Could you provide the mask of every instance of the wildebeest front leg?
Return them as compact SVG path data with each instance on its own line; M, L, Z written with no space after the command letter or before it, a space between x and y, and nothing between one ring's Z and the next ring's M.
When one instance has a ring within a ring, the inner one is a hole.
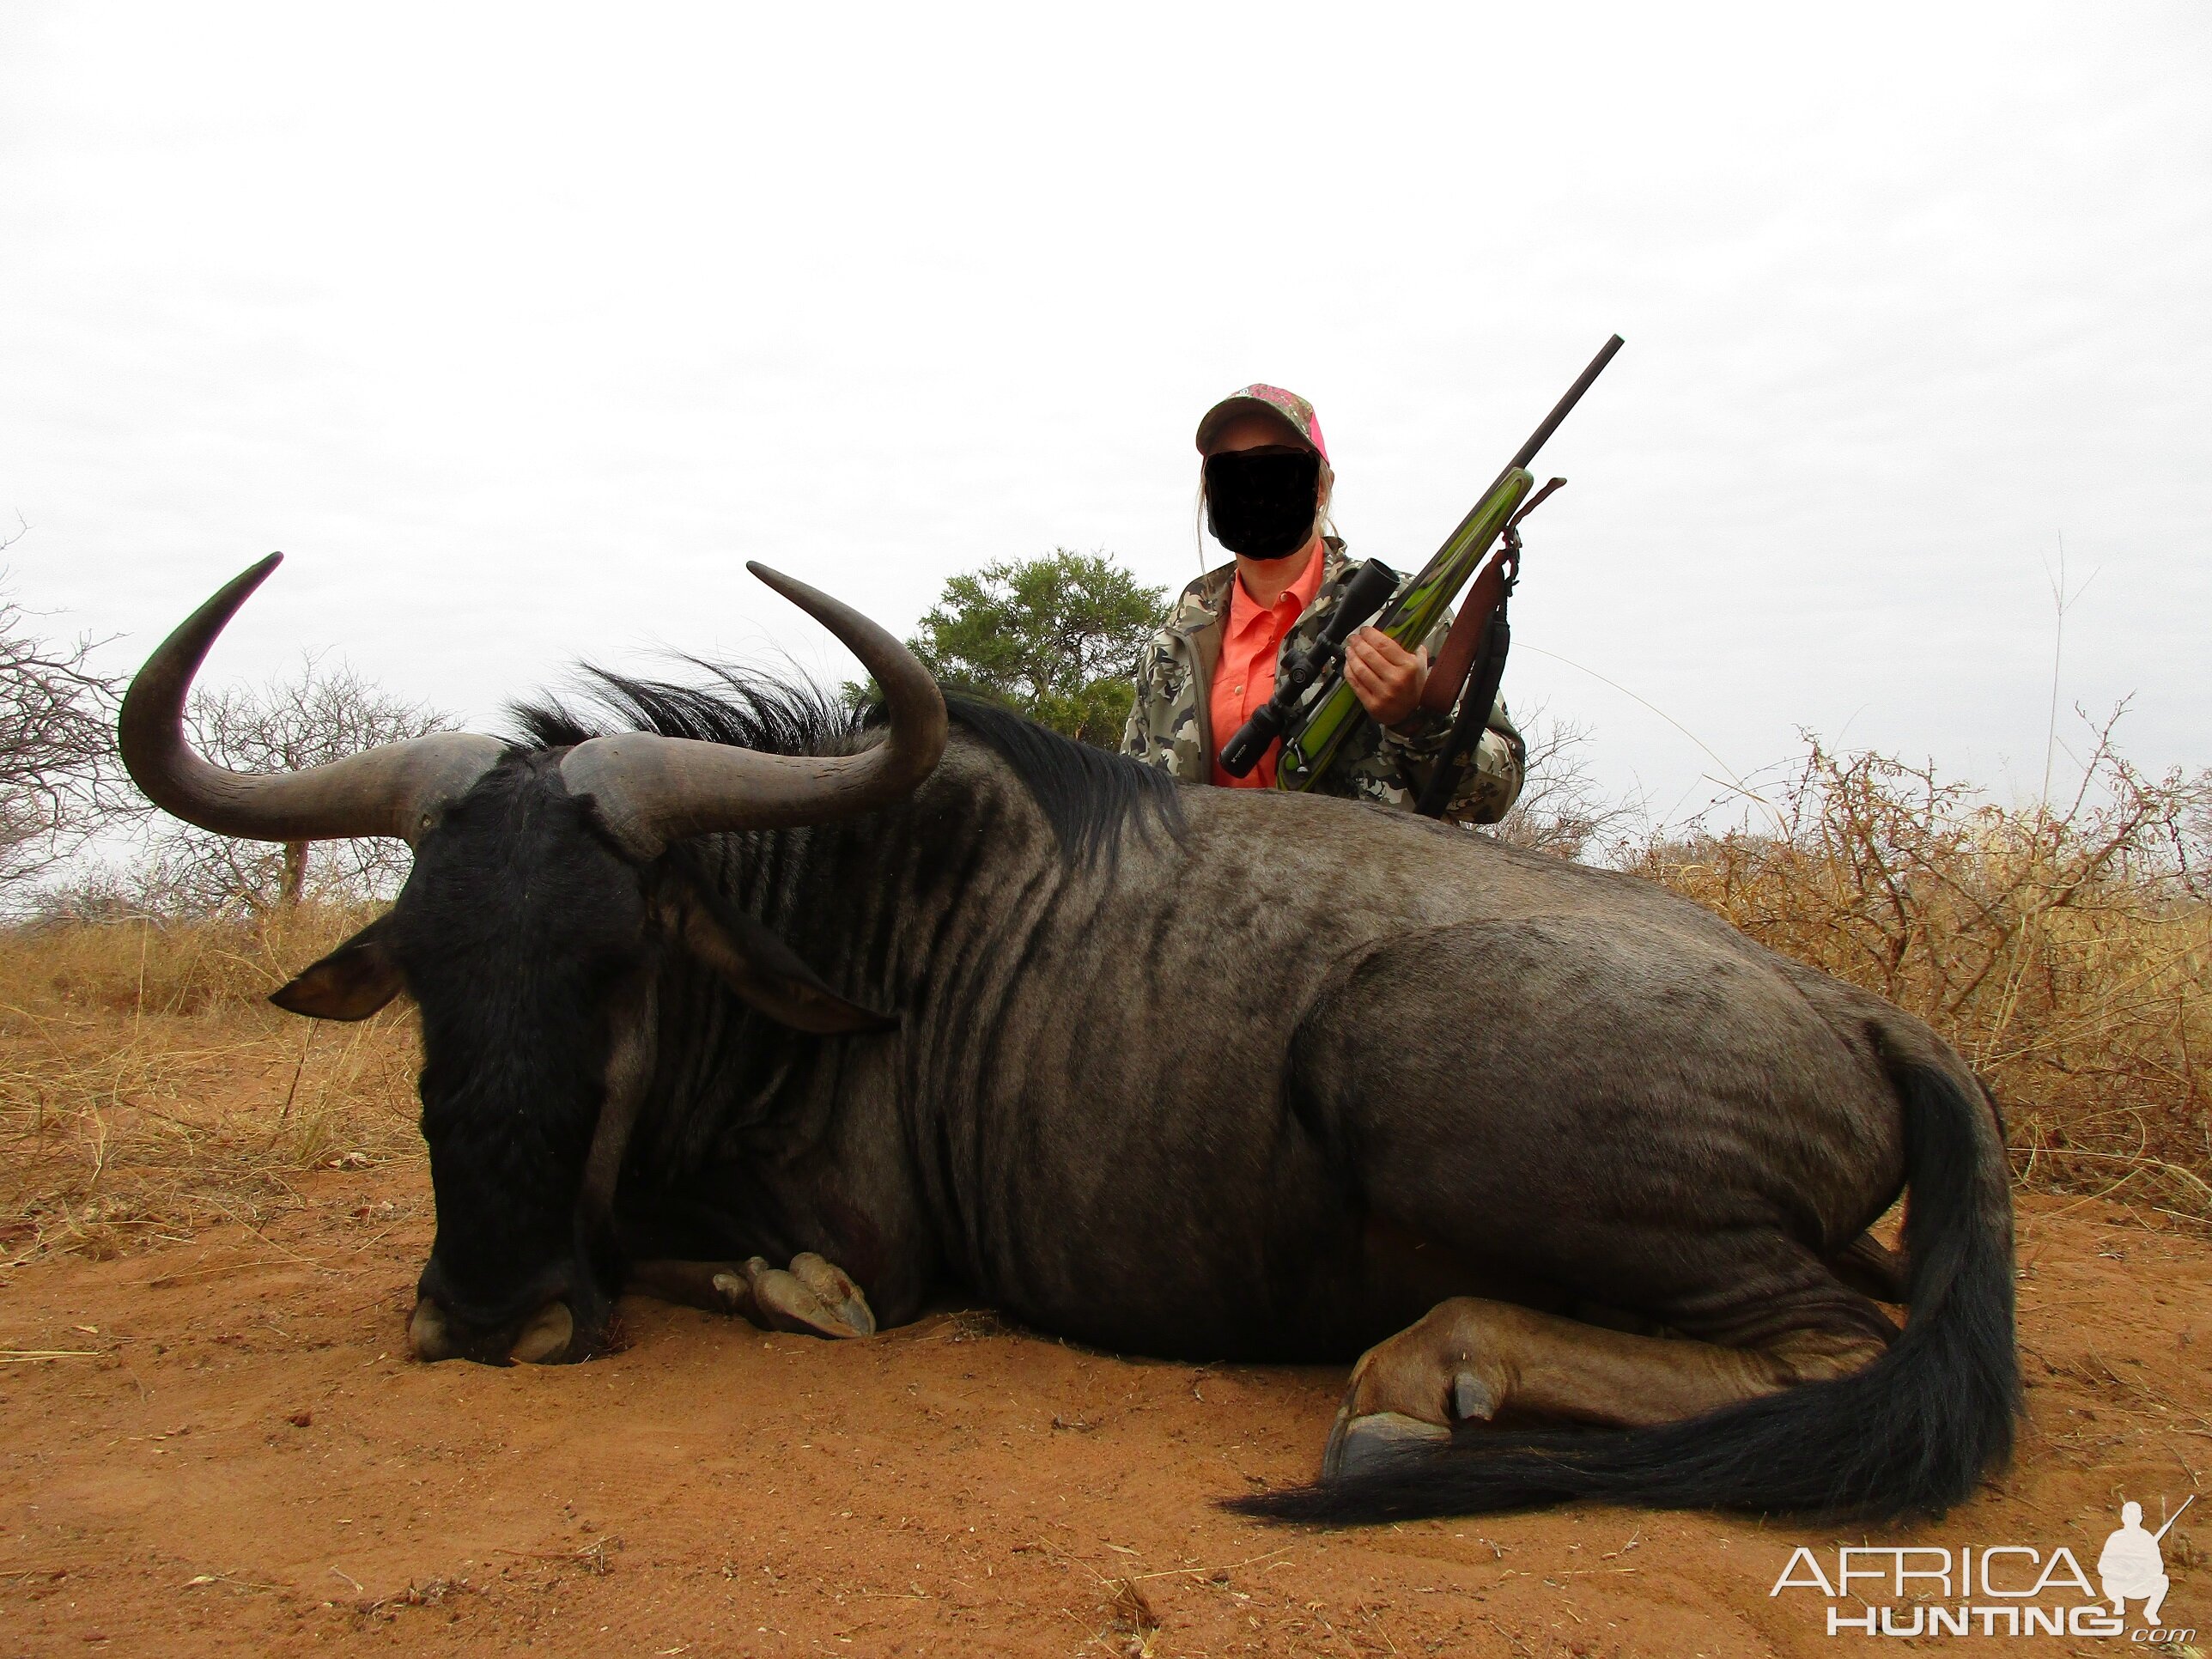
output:
M1731 1347L1692 1340L1633 1335L1480 1297L1456 1297L1442 1303L1414 1325L1370 1350L1358 1362L1324 1454L1324 1479L1351 1472L1409 1440L1448 1438L1454 1423L1489 1419L1505 1411L1549 1419L1626 1427L1678 1420L1792 1385L1854 1370L1882 1352L1881 1340L1863 1332L1800 1330L1757 1347Z
M873 1335L877 1325L861 1287L840 1268L811 1251L793 1257L787 1269L778 1269L759 1255L743 1262L658 1261L636 1263L630 1271L628 1288L659 1299L745 1318L762 1328L838 1339Z

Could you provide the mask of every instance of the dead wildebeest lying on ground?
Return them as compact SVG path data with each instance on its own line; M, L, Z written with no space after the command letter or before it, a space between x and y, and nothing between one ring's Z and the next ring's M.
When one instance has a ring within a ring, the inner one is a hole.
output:
M1657 887L1337 799L1193 788L984 707L954 705L890 636L828 597L760 571L859 655L885 693L880 732L793 694L606 682L626 729L596 736L555 708L524 712L523 741L446 733L288 776L228 774L188 749L179 710L199 661L273 559L227 586L161 647L131 690L121 737L133 776L169 812L224 834L277 839L397 835L414 844L414 869L392 911L276 994L300 1013L359 1019L405 990L422 1018L422 1098L438 1222L411 1330L422 1358L574 1360L592 1352L625 1285L830 1334L863 1334L955 1285L1040 1328L1110 1348L1201 1359L1359 1359L1315 1488L1240 1501L1271 1515L1364 1518L1513 1508L1577 1498L1838 1515L1941 1510L2008 1454L2017 1407L2008 1176L1994 1109L1959 1056L1891 1005L1775 955ZM1864 1235L1906 1184L1912 1194L1903 1265ZM1911 1304L1901 1334L1875 1299Z

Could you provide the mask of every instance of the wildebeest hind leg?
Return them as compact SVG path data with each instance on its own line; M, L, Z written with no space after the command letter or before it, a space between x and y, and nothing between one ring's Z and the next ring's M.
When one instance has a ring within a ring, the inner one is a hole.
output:
M1408 1439L1447 1439L1455 1423L1492 1419L1503 1412L1555 1420L1616 1426L1641 1426L1683 1419L1792 1385L1854 1370L1883 1351L1880 1339L1859 1331L1794 1330L1754 1347L1731 1347L1692 1340L1634 1335L1480 1297L1455 1297L1441 1303L1417 1323L1369 1351L1358 1364L1332 1429L1324 1458L1324 1479L1355 1470Z
M627 1288L665 1301L745 1318L762 1328L838 1339L872 1335L877 1327L862 1289L837 1267L811 1251L794 1257L787 1269L775 1268L763 1256L740 1262L660 1260L636 1263L631 1267Z
M1860 1237L1827 1264L1830 1271L1849 1287L1877 1300L1900 1305L1907 1300L1908 1264L1902 1252L1890 1248L1869 1233Z

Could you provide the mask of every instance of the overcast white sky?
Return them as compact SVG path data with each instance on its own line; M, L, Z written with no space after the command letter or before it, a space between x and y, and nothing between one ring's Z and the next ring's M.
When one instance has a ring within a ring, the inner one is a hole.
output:
M2051 564L2097 578L2068 617L2063 697L2100 708L2133 693L2129 750L2151 765L2212 763L2212 9L2203 4L1501 7L85 7L14 0L0 12L0 507L32 526L7 556L18 599L123 641L130 665L215 585L270 548L291 556L210 665L216 678L259 677L311 643L482 722L581 655L641 666L657 646L752 656L777 646L840 678L850 665L741 568L762 557L908 629L951 573L1059 545L1109 549L1162 585L1194 573L1193 426L1215 398L1261 378L1313 398L1338 463L1338 520L1357 550L1418 565L1611 331L1629 344L1538 465L1574 482L1533 524L1508 695L1592 723L1605 781L1695 805L1713 762L1587 665L1661 708L1741 772L1790 754L1797 726L1923 756L2008 795L2039 786L2051 678Z

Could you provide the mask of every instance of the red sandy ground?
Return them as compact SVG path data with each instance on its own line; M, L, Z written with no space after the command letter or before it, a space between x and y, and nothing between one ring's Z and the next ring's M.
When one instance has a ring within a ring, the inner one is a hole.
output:
M1219 1512L1219 1496L1311 1473L1342 1371L1203 1367L1109 1358L959 1314L852 1345L769 1336L690 1310L626 1304L626 1351L579 1368L422 1367L404 1358L404 1321L430 1228L421 1164L313 1177L276 1221L106 1262L62 1258L15 1269L0 1289L0 1347L71 1355L0 1363L0 1654L295 1652L347 1643L433 1653L534 1650L607 1654L1668 1655L1834 1654L1818 1595L1767 1594L1797 1542L1825 1548L1860 1538L1744 1520L1604 1509L1328 1534L1265 1528ZM2014 1472L1944 1524L1894 1536L1918 1542L2067 1544L2090 1565L2124 1496L2142 1499L2154 1525L2212 1469L2212 1247L2087 1203L2031 1199L2022 1206L2023 1337L2033 1424ZM2208 1498L2167 1538L2168 1624L2212 1627L2212 1575L2201 1565ZM2124 1642L1975 1639L1966 1651L2146 1651Z

